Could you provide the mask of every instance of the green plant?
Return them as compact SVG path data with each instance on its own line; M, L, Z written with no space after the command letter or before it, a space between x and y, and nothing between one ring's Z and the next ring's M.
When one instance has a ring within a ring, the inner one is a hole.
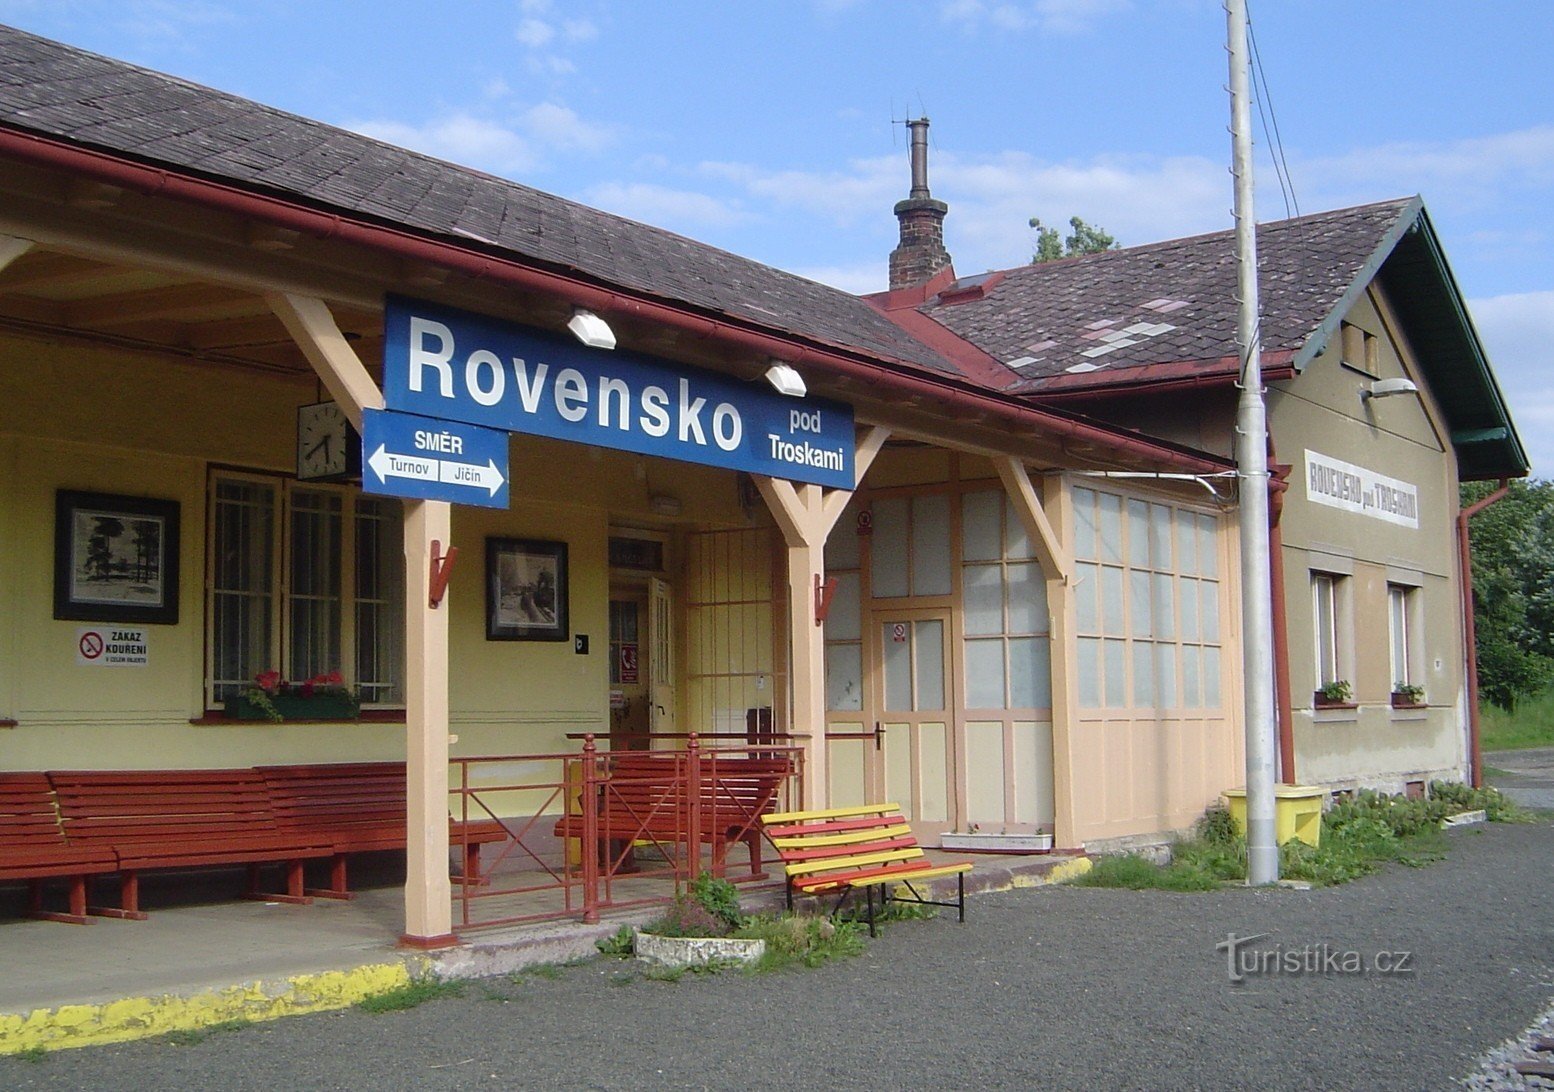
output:
M425 979L412 982L398 988L368 997L358 1002L356 1007L365 1012L377 1014L406 1010L436 999L461 996L465 984L458 982L448 982L431 979Z
M46 1048L40 1045L34 1045L15 1052L12 1056L19 1060L37 1065L47 1060L48 1052Z
M833 959L857 955L865 948L864 925L849 921L835 921L815 915L786 913L778 915L761 915L748 919L735 935L743 939L761 939L766 941L766 952L750 969L758 973L780 969L795 964L813 968Z
M1422 704L1425 696L1424 687L1400 681L1394 684L1391 694L1409 704Z
M729 930L738 929L744 920L737 889L731 882L714 876L704 870L690 885L691 897L706 911L726 924Z
M241 691L242 698L259 710L270 722L279 723L285 719L272 699L278 696L309 698L314 697L338 696L348 699L354 714L360 710L360 689L345 686L339 670L314 676L301 683L291 683L281 677L280 672L272 669L255 676L255 685Z
M623 925L611 936L596 941L595 946L604 956L620 958L630 957L634 951L634 933L631 927Z
M662 916L645 927L646 931L659 935L677 937L719 937L731 935L747 921L740 906L737 888L731 883L704 871L692 881L686 893L678 896Z
M1324 683L1316 692L1323 701L1338 704L1348 703L1352 699L1353 691L1350 682L1346 680L1334 680Z

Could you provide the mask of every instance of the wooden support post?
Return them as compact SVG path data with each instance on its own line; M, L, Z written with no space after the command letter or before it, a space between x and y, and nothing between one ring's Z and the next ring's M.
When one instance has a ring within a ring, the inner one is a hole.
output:
M805 808L825 807L828 797L828 772L825 734L824 631L815 589L824 586L824 547L827 538L852 495L853 490L823 490L820 486L758 476L754 480L787 543L788 611L792 697L791 733L800 738L805 754L802 788ZM886 428L869 426L858 439L855 456L855 488L861 481L890 434Z
M335 400L359 433L362 428L362 409L383 409L384 396L339 328L325 303L315 298L284 293L272 293L264 297L271 309L281 321Z
M1044 574L1050 622L1050 639L1054 821L1054 845L1070 849L1078 844L1072 739L1077 710L1077 689L1074 599L1071 579L1072 559L1048 517L1048 506L1060 511L1059 527L1070 526L1069 507L1061 476L1051 476L1045 481L1046 505L1039 496L1023 463L1011 456L993 459L1014 512L1019 516L1031 540Z
M407 875L405 893L405 931L401 942L424 949L454 944L449 873L448 770L450 747L448 712L448 610L431 609L433 542L448 542L451 528L451 504L440 501L406 501L404 529L405 569L408 585L406 599L406 635Z

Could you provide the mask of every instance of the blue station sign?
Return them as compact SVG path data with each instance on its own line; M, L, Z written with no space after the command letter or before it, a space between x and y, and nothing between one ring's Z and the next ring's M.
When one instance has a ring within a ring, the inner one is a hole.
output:
M440 305L391 296L386 300L384 392L392 410L845 489L854 488L854 427L851 407L825 400L786 397L769 388L642 354L594 349L546 331Z
M363 446L362 471L364 492L498 508L509 507L508 471L508 436L506 432L400 413L368 409L363 412L362 442Z

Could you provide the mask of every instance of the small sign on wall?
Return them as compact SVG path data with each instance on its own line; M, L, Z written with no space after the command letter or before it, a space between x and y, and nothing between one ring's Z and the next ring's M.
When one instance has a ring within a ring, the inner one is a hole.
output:
M77 632L76 647L77 663L84 666L147 667L149 662L148 630L141 628L98 627L81 627Z
M621 644L619 651L619 681L624 684L636 684L640 682L639 673L638 646L634 644Z

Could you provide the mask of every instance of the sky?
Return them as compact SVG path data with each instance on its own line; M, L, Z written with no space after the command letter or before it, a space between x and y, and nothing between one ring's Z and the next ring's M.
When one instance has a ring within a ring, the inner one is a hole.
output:
M857 292L881 290L898 227L890 210L909 188L905 118L930 117L932 194L949 204L945 241L962 276L1030 260L1032 215L1060 227L1076 214L1130 245L1231 227L1226 22L1220 0L487 0L434 4L419 0L0 0L0 21L490 172ZM1423 196L1539 476L1554 475L1554 2L1540 0L1249 0L1260 66L1256 213L1261 221L1419 193Z

